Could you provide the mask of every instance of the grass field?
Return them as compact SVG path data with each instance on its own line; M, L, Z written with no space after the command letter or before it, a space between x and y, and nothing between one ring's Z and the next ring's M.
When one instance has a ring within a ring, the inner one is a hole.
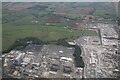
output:
M2 45L3 51L7 49L13 44L15 40L22 38L29 37L36 37L44 41L51 41L60 39L64 38L68 38L68 41L72 41L78 36L83 36L88 35L93 36L98 34L94 31L82 30L83 29L75 30L71 30L65 27L68 25L67 19L69 18L72 19L77 19L82 18L81 14L87 15L89 14L94 16L98 18L113 19L115 18L115 13L114 8L111 3L72 3L26 3L12 3L12 6L11 3L4 3L2 7L2 18L3 28L2 33L3 47ZM61 17L61 22L46 26L46 21L51 15L55 15L56 12L56 15ZM22 5L27 5L22 7L21 7ZM36 24L35 21L38 21ZM91 10L92 8L95 10ZM17 5L17 9L16 7ZM89 9L90 7L91 9ZM60 13L61 11L61 15Z
M72 30L65 28L67 27L62 27L48 26L32 25L23 25L17 26L9 24L3 24L3 35L2 33L3 41L3 50L5 50L9 48L11 44L12 45L13 44L15 40L22 38L29 37L36 37L40 39L41 40L46 41L50 41L59 39L69 37L67 38L72 37L73 37L85 35L89 35L93 36L91 35L96 35L96 32L92 31L80 30Z

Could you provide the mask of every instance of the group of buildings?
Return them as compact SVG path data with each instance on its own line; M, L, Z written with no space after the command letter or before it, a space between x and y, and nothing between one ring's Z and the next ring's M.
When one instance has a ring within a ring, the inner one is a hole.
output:
M29 44L26 48L26 49L21 51L19 50L13 50L8 53L9 54L4 54L3 58L4 62L3 64L4 68L4 73L6 73L10 76L17 78L22 78L26 77L31 78L63 78L82 78L82 76L83 68L77 67L75 65L74 58L73 54L75 49L72 47L67 47L55 45L42 45L44 46L33 44Z
M86 78L116 78L118 74L119 71L118 66L118 52L117 54L119 41L118 38L118 34L114 29L113 25L112 24L102 23L88 23L90 24L85 24L86 28L87 29L94 30L99 34L96 36L84 36L76 39L74 44L69 42L69 44L73 44L73 45L77 44L78 45L82 48L82 55L85 65L84 69L80 67L76 67L75 61L75 57L73 55L75 51L75 48L73 47L69 47L54 45L48 44L50 45L44 45L30 44L23 50L13 50L7 54L2 55L3 59L4 73L6 73L10 76L20 78L24 77L39 78L82 78L83 76Z
M98 34L98 36L84 36L77 39L76 42L79 46L82 46L82 53L83 51L82 55L85 65L84 77L89 78L116 78L118 75L119 70L118 67L118 54L117 52L119 48L118 47L119 42L118 37L118 33L114 30L114 26L112 24L104 23L94 23L96 22L92 23L86 24L86 28L92 30L96 30Z

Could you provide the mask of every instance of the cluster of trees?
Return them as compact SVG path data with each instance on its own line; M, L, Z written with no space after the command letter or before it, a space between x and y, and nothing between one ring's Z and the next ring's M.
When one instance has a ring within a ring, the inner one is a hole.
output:
M66 40L68 38L64 38L62 39L58 39L56 43L56 45L60 45L68 47L72 46L71 45L70 46Z
M40 45L47 44L47 42L42 41L37 38L31 37L26 37L28 38L19 39L15 41L13 45L11 45L11 47L7 50L3 51L3 53L7 53L12 50L14 49L19 50L24 49L27 45L31 43L34 44L39 44Z
M75 51L73 55L75 58L76 67L80 67L84 68L85 65L84 64L82 57L80 56L81 54L81 50L79 46L78 45L74 45Z

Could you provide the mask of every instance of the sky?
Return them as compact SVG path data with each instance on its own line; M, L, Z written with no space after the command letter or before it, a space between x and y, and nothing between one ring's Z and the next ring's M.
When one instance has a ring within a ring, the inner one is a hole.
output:
M5 2L116 2L120 1L120 0L0 0L0 1Z

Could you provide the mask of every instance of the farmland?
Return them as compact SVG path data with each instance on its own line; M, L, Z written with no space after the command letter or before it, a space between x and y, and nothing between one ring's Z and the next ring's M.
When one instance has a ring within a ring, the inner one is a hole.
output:
M3 11L2 15L3 21L2 19L3 29L3 34L2 32L3 40L3 50L5 50L9 48L14 42L16 40L21 38L30 37L36 37L44 41L50 41L57 40L63 38L69 38L69 40L74 40L71 38L74 38L78 36L90 35L93 36L98 34L94 31L89 31L80 26L79 27L81 28L77 29L74 29L75 26L70 26L74 28L72 29L68 29L67 27L69 22L67 20L69 19L74 21L79 19L82 20L82 16L87 15L92 15L96 17L97 16L98 18L102 16L108 16L107 18L111 17L109 15L114 15L110 10L106 12L105 12L106 10L102 10L103 8L98 2L97 5L93 5L96 3L73 3L75 4L67 3L3 3L2 7ZM107 10L109 8L109 4L111 5L110 3L106 6L108 7L104 6ZM100 9L101 11L101 13L100 13L96 10ZM82 22L79 22L79 24L82 24ZM101 7L96 7L98 5ZM106 3L102 4L103 5ZM76 24L75 22L74 25ZM115 16L111 16L113 17Z
M18 26L5 24L3 29L3 41L4 45L3 46L3 50L5 50L9 48L11 44L12 45L13 44L15 40L22 38L29 37L36 37L40 39L40 40L47 41L58 40L56 39L66 38L66 37L68 38L74 36L78 37L76 36L89 35L96 35L96 32L92 31L80 30L71 30L64 27L47 26L33 25L26 25Z
M88 15L92 15L99 18L103 18L107 19L109 18L114 19L115 17L115 10L112 6L111 7L112 3L3 3L3 7L2 5L3 11L3 23L7 23L20 24L31 24L31 21L35 20L39 21L39 24L43 23L44 20L50 16L50 15L55 14L59 16L66 17L72 19L79 19L83 18L82 16Z

